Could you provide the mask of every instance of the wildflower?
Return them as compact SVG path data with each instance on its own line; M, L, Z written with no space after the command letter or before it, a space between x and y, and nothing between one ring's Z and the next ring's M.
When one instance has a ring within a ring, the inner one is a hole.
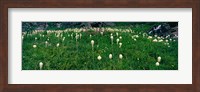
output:
M109 58L112 59L112 54L109 54Z
M35 37L35 40L37 40L37 37Z
M113 36L109 37L111 38L111 41L113 45Z
M64 42L65 38L64 36L62 40L63 40Z
M134 39L135 42L137 39Z
M116 32L116 36L118 37L118 32Z
M162 39L157 42L162 42L163 40Z
M59 47L59 43L58 42L56 46Z
M37 46L38 45L33 45L33 48L36 48Z
M136 35L134 36L137 38L140 36Z
M73 40L73 34L72 32L71 37Z
M168 35L164 38L166 38L170 37L170 35Z
M123 58L122 54L119 54L119 58L122 59Z
M40 70L42 70L43 64L41 61L39 64Z
M156 66L159 66L160 65L159 62L156 62Z
M152 39L152 36L148 36L148 39Z
M120 35L119 39L123 39L122 38Z
M76 38L76 42L78 40L79 36L77 33Z
M103 37L103 31L100 32Z
M154 35L154 37L157 37L157 35Z
M120 49L122 45L122 44L120 41L119 46Z
M120 39L115 40L117 41L117 45L119 41L119 40Z
M91 40L92 48L94 44L94 40Z
M169 45L169 43L164 43L165 45Z
M161 61L161 57L160 56L157 58L157 62L160 62Z
M168 42L168 40L165 41Z
M132 39L134 39L134 36L131 36Z
M91 33L90 35L90 39L92 37Z
M102 58L100 55L96 58L99 60L103 59Z
M157 39L154 39L153 42L157 42Z

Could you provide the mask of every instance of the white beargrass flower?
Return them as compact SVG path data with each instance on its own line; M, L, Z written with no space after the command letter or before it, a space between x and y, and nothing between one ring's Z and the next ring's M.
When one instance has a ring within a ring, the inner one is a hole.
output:
M59 47L59 43L58 42L56 46Z
M117 45L119 41L119 40L120 39L115 40L117 41Z
M165 45L169 45L169 43L165 43Z
M119 46L120 49L122 45L122 44L120 41Z
M35 40L37 40L37 37L35 37Z
M123 39L122 38L120 35L119 39Z
M102 31L100 33L103 37L103 31Z
M164 38L166 38L170 37L170 35L168 35Z
M172 41L172 39L169 40Z
M159 66L160 65L159 62L156 62L156 66Z
M48 42L49 41L45 41L46 46L47 46Z
M65 38L64 36L62 40L63 40L64 42Z
M113 35L111 32L110 36L114 36Z
M113 45L113 36L110 37L110 38Z
M37 46L38 45L33 45L33 48L36 48Z
M99 60L103 59L102 58L100 55L96 58Z
M39 64L40 69L41 71L43 67L43 63L41 61Z
M119 58L122 59L123 58L122 54L119 54Z
M137 38L140 36L136 35L134 36Z
M157 42L159 40L155 39L154 38L153 42Z
M138 40L134 38L134 41Z
M90 39L92 37L91 33L90 35Z
M76 34L76 42L78 40L79 36L80 35Z
M160 62L161 61L161 57L160 56L157 58L157 62Z
M134 36L131 36L132 39L134 39Z
M118 32L116 32L116 36L118 37Z
M112 59L112 54L109 54L109 58Z
M73 34L72 32L71 37L73 40Z
M157 42L163 42L163 40L161 39Z
M109 38L113 39L113 36L112 36Z
M165 41L168 42L168 40Z
M94 40L91 40L91 44L93 48L94 45Z
M157 35L154 35L154 37L157 37Z
M148 39L152 39L152 36L148 36Z

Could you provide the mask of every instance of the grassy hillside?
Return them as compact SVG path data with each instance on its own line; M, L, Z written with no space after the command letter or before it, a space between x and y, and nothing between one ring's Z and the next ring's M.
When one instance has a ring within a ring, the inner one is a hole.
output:
M178 41L174 39L154 36L149 36L144 32L152 26L146 25L142 25L138 24L138 26L129 28L125 27L120 27L104 28L103 35L99 32L93 30L83 32L82 29L70 29L62 30L58 31L58 30L39 32L26 33L23 35L22 58L22 70L40 70L39 64L41 61L43 65L42 70L178 70ZM158 56L159 57L161 57L161 60L157 66L156 64ZM92 39L94 41L94 45L92 50L92 45L91 43ZM119 57L120 53L123 56L121 60ZM112 59L109 58L109 54L112 54ZM111 34L113 37L113 45L111 39ZM122 43L121 48L119 47L119 43ZM119 39L119 42L117 43L116 39ZM98 56L102 57L98 60ZM76 38L76 35L80 35Z

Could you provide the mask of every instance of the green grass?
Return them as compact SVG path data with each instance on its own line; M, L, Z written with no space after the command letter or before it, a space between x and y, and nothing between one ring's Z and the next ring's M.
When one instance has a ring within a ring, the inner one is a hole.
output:
M103 36L98 32L93 31L81 32L77 33L82 35L82 39L78 39L76 43L75 35L76 33L71 31L69 32L62 32L63 37L56 37L54 33L47 34L46 32L37 33L37 34L28 35L28 34L24 35L22 50L22 70L39 70L39 63L43 61L43 70L178 70L178 41L172 41L174 40L168 42L170 47L167 45L165 45L165 38L163 42L151 42L155 37L151 39L147 39L148 36L143 37L143 32L150 27L146 27L138 28L134 27L129 29L134 30L134 33L118 31L119 35L117 38L116 31L112 32L108 31L104 32ZM119 48L119 44L118 46L115 40L121 36L122 36L121 43L122 41L122 48ZM110 35L112 33L114 37L114 45L111 44ZM159 66L155 65L159 56L162 58ZM140 35L135 42L132 38L133 35ZM94 51L92 51L91 40L94 40ZM48 46L45 45L45 42L49 37ZM109 54L113 54L113 58L109 60ZM119 54L123 54L123 59L119 59ZM102 59L98 61L97 57L100 55ZM60 45L59 47L55 47L58 42ZM33 45L37 45L37 47L33 49ZM71 36L70 36L73 32L73 40ZM65 37L64 41L61 40ZM90 38L90 34L93 36ZM127 30L123 28L122 30ZM37 37L37 40L34 39ZM45 35L43 36L40 35Z

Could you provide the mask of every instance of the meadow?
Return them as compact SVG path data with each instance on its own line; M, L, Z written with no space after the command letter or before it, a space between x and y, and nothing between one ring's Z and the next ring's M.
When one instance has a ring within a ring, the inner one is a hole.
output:
M84 70L178 70L178 40L168 37L164 37L156 35L149 35L145 32L152 26L144 25L139 25L136 27L109 27L88 29L80 28L69 28L61 30L54 30L56 29L48 30L34 30L30 32L23 32L22 37L22 70Z

